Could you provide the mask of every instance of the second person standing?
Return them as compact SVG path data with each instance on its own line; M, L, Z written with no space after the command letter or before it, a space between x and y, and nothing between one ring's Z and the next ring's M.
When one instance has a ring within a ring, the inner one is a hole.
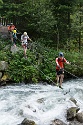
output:
M32 41L27 34L27 32L24 32L21 36L22 48L23 46L24 53L24 57L27 58L26 52L27 52L28 40L31 41Z

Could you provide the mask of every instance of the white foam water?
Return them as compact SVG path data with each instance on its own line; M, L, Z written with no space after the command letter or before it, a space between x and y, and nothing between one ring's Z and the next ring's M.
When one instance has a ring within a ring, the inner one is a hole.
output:
M71 80L63 83L63 90L55 86L39 84L33 85L34 84L26 85L20 85L1 87L0 90L0 125L16 125L21 123L24 118L27 118L31 120L34 120L37 125L49 125L53 119L58 118L67 124L69 123L66 120L66 110L72 106L76 106L70 99L71 97L76 99L79 107L80 107L80 111L83 111L83 79L74 79L76 80Z

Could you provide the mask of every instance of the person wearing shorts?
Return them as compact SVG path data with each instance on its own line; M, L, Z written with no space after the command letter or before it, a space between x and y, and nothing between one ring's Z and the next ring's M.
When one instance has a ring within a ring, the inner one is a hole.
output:
M24 32L22 36L21 34L21 41L24 52L24 57L27 58L26 52L27 52L28 41L26 40L32 41L27 34L27 32Z
M59 54L59 58L58 56L55 61L56 63L56 73L57 85L61 88L62 88L62 84L64 77L64 63L69 64L70 64L64 57L63 53L61 51Z

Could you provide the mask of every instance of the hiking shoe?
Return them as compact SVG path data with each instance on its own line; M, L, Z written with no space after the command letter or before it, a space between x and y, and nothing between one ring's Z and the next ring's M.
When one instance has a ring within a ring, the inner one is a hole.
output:
M59 88L63 89L60 85Z

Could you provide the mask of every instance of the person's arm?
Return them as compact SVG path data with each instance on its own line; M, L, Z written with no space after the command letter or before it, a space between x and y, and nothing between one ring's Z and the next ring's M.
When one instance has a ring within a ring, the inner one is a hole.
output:
M67 64L69 64L71 63L64 58L64 62Z
M29 37L27 34L27 39L30 41L32 41Z
M68 61L66 61L66 64L70 64L70 62Z
M33 41L29 38L28 39L29 41Z

